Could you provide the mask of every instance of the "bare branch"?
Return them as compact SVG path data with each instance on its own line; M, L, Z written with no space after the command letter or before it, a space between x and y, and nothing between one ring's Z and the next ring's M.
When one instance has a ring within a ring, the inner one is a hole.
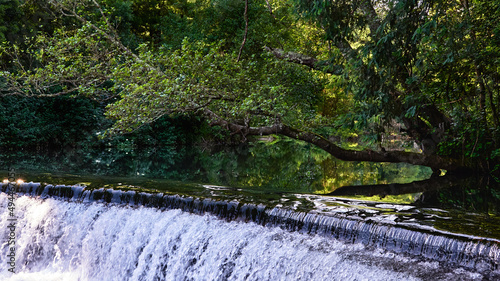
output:
M50 3L55 7L60 10L60 12L67 15L75 18L83 24L91 27L98 32L108 40L122 51L135 59L139 62L143 62L140 58L124 45L121 42L107 20L100 6L93 0L94 3L97 4L97 8L99 9L102 16L107 24L107 26L114 34L112 35L97 26L78 14L75 10L70 9L66 7L57 1L56 0L52 0L48 3Z
M276 19L275 15L273 13L272 8L270 4L269 0L265 0L267 4L268 8L269 11L272 17Z
M293 52L285 52L284 50L277 48L264 47L265 50L272 54L277 58L286 60L293 63L300 64L307 66L311 68L333 74L340 74L341 70L342 70L342 66L338 65L333 66L327 63L323 63L316 59L316 58Z
M245 0L245 7L244 14L245 26L244 37L241 46L239 50L237 61L240 61L241 56L243 48L246 43L248 34L248 0Z

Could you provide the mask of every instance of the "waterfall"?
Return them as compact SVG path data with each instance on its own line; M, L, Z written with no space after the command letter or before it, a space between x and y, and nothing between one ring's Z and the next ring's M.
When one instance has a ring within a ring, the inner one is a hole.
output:
M57 186L30 183L17 186L18 196L15 200L15 211L18 218L16 229L16 275L8 272L8 244L3 242L0 260L0 280L458 280L480 280L499 277L500 250L498 241L443 233L345 217L303 212L257 205L194 198L174 195L105 189L87 190L80 186ZM1 218L0 223L0 236L8 237L8 195L0 193Z

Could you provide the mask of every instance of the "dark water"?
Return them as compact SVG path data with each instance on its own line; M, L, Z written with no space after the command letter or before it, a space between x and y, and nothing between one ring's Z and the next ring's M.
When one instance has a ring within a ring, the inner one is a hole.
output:
M14 166L16 177L35 184L18 185L20 198L24 205L22 213L29 225L30 204L41 204L47 208L60 210L62 204L89 204L107 214L122 213L115 207L152 208L164 212L178 210L190 214L214 217L230 223L244 223L294 233L300 236L289 239L328 239L317 243L328 244L338 256L328 258L353 261L353 273L344 275L338 267L332 272L301 268L293 274L304 278L290 278L289 271L272 270L277 265L255 262L269 278L255 274L246 254L225 257L235 260L228 270L224 257L218 263L190 268L192 262L158 257L160 267L168 263L173 270L160 270L152 277L169 276L177 280L211 280L200 277L204 271L213 271L218 280L272 280L270 276L278 276L276 280L321 280L328 275L333 280L363 280L361 271L366 270L378 276L368 280L407 280L495 280L500 277L500 189L495 181L489 178L471 178L463 179L443 177L429 179L431 172L428 168L401 164L341 162L307 144L288 141L275 143L260 143L230 148L163 149L142 151L125 147L96 152L69 151L45 154L9 154L2 157L4 169ZM98 235L93 228L82 228L72 224L76 211L58 215L63 219L52 239L34 230L47 243L39 259L30 261L34 266L24 266L29 281L29 272L48 272L48 277L57 279L53 268L41 265L53 255L60 255L61 259L51 265L64 268L61 272L64 281L77 276L83 280L96 280L99 270L91 271L90 275L79 275L78 270L90 270L71 265L71 257L53 250L50 241L68 235L64 229L75 228L91 236ZM153 280L145 277L146 267L133 267L149 257L138 252L131 261L121 264L131 270L126 280ZM315 250L306 254L299 244L290 243L290 254L305 259L322 256ZM72 240L64 242L72 247L72 256L77 259L84 258L83 248L93 244L80 244ZM63 200L70 203L25 203L40 198ZM175 213L183 228L192 218ZM141 223L140 215L132 211L130 224ZM204 260L215 253L202 251L196 260ZM134 243L147 245L153 237L145 236ZM204 239L194 238L192 247L200 247ZM27 247L20 256L24 259L33 255ZM347 242L350 246L331 246L332 241ZM220 236L229 225L224 225L214 230ZM118 242L109 246L110 251L124 246ZM242 238L234 242L247 245L252 242ZM149 255L160 255L162 251L150 249ZM282 258L268 254L267 259L277 261ZM251 255L256 248L241 247ZM112 237L122 235L117 227ZM275 247L285 247L288 241L283 241ZM43 218L39 223L44 226L49 222ZM265 237L271 232L258 230ZM169 255L181 258L173 251ZM188 231L184 235L195 235Z
M323 151L305 143L290 141L279 141L275 142L257 142L246 145L227 147L196 147L149 149L139 149L131 147L116 147L98 151L86 150L72 150L38 153L17 152L0 154L0 168L14 167L20 175L32 176L46 173L46 180L58 175L73 175L96 179L102 176L132 178L143 181L161 179L248 188L266 188L276 191L282 191L308 193L328 193L341 186L399 182L403 183L428 178L431 172L428 168L401 164L346 162L336 160Z
M394 203L417 204L422 207L439 208L451 211L478 213L486 217L494 217L500 215L500 185L492 178L478 178L460 179L451 181L444 178L430 181L425 185L410 186L398 185L428 179L431 175L431 170L425 167L402 164L355 162L345 162L337 160L321 150L304 143L292 141L278 141L274 142L257 142L236 147L178 148L147 149L143 150L125 146L96 151L88 150L69 150L53 152L36 153L30 152L0 153L0 169L6 170L2 173L7 176L7 168L15 167L17 176L29 181L56 184L71 184L82 183L94 187L100 187L122 185L135 185L145 188L182 192L185 188L203 191L202 185L215 185L262 194L290 193L327 194L355 199L381 201ZM372 185L361 189L359 185ZM346 189L339 189L344 186L353 186ZM380 184L394 184L385 186Z

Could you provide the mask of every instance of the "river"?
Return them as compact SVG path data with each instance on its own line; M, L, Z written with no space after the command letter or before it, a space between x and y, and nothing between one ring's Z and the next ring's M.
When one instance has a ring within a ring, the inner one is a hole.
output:
M497 186L489 181L469 179L453 184L437 181L436 187L402 193L397 190L406 190L405 183L426 179L431 175L426 168L397 165L339 162L304 144L285 143L276 145L258 144L250 147L205 151L199 154L184 151L181 157L172 152L164 159L154 153L139 153L135 151L60 158L54 157L23 159L16 161L16 177L25 179L26 183L16 184L14 199L9 201L8 184L3 183L0 195L0 236L8 238L13 230L15 237L2 243L0 261L0 279L5 280L500 280L500 245ZM383 194L350 195L337 196L334 192L342 186L378 185L396 182L403 185L388 185ZM9 272L9 240L15 244L15 274ZM16 219L14 231L12 225L13 211Z

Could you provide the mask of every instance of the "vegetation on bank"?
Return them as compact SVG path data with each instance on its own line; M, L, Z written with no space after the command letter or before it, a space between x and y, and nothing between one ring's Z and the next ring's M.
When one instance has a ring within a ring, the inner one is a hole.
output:
M500 154L499 110L500 102L500 1L468 0L455 1L435 0L343 0L339 1L311 0L274 0L255 1L221 0L180 1L140 0L117 1L111 0L65 1L11 0L0 6L0 59L0 90L2 98L4 133L14 135L30 131L37 141L25 136L0 138L1 145L18 146L56 146L94 142L96 134L106 137L134 132L144 145L159 145L222 133L245 141L252 135L278 134L310 143L343 160L383 162L404 162L429 166L436 170L443 169L460 171L464 169L494 173L499 172ZM422 153L389 149L384 143L393 133L414 141L421 147ZM354 134L360 136L367 149L348 150L337 141ZM22 122L16 123L20 116L29 116ZM176 132L188 127L186 134ZM214 131L207 126L219 128Z
M77 149L89 151L103 149L110 147L133 148L199 145L204 145L208 143L223 143L236 142L219 129L209 127L207 123L199 118L191 116L163 117L153 123L144 126L135 132L127 135L117 135L112 138L99 138L106 130L112 126L113 122L104 116L106 103L83 97L70 97L66 96L44 97L5 96L0 98L0 146L4 152L23 150L27 152L54 150L66 150Z

